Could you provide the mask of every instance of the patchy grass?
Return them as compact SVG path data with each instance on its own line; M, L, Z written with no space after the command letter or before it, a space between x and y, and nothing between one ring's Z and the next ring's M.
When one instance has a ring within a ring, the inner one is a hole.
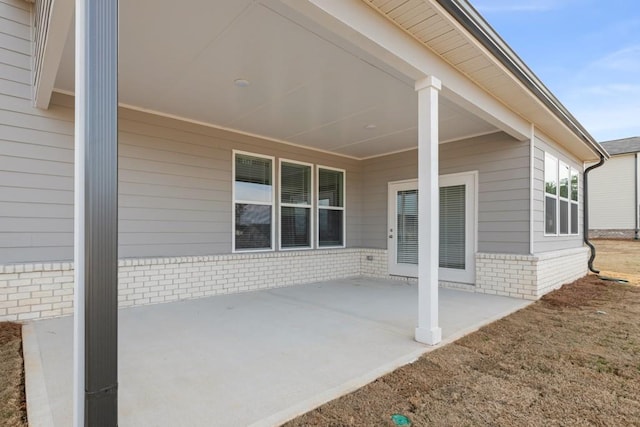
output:
M9 322L0 322L0 425L7 427L22 427L27 426L26 407L24 385L23 363L21 335L21 325Z
M414 426L495 426L640 425L640 287L605 282L594 276L588 276L564 287L523 310L491 324L460 340L425 355L414 363L403 367L350 394L326 404L290 422L285 426L394 426L390 416L397 413L407 416Z
M592 241L596 249L596 258L594 262L594 266L601 271L602 275L625 279L634 284L640 285L640 241L630 240L610 240L598 239Z

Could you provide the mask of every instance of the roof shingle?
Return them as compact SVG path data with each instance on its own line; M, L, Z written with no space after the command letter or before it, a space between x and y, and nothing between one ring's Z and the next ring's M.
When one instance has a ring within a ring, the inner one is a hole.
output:
M632 137L614 140L606 141L600 143L607 151L611 155L615 155L631 153L640 152L640 137L636 136L637 137Z

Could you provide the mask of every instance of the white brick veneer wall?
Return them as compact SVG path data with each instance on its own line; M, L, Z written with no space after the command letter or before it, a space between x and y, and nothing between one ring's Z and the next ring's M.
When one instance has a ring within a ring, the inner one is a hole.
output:
M538 255L538 267L537 271L538 291L538 297L586 275L588 272L588 267L587 263L590 253L587 247L544 253Z
M533 255L523 255L480 253L476 254L476 291L484 293L531 299L537 299L550 291L579 278L587 274L587 262L589 251L586 247L549 252Z
M357 276L388 278L411 281L416 279L388 275L387 250L354 248L301 251L161 258L125 259L119 261L119 307L150 304L270 288ZM532 256L495 254L476 254L477 286L440 282L441 286L458 288L486 293L534 299L551 290L586 274L587 249L582 248ZM0 265L0 320L24 320L54 317L71 314L73 309L74 264L65 262L10 265Z
M53 317L73 313L73 291L74 281L72 263L38 263L34 264L6 265L0 267L0 320L22 320Z
M159 303L224 294L271 288L354 276L387 277L386 251L371 249L327 249L322 250L232 254L226 255L159 258L125 259L119 261L118 290L120 307ZM74 277L73 264L69 262L10 265L0 265L0 320L24 320L55 317L73 313L73 295Z
M387 250L379 249L360 249L361 256L360 267L360 275L368 277L385 278L389 278L388 269L388 265Z

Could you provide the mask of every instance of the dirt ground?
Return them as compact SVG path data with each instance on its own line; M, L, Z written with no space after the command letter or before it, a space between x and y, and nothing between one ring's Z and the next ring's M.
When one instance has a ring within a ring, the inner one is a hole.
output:
M612 276L625 279L635 284L640 284L640 241L630 240L614 240L594 239L592 242L596 248L596 257L594 262L594 266L601 271L601 275Z
M399 413L407 417L413 426L640 426L640 287L603 281L594 276L588 276L546 296L541 300L458 341L427 354L414 363L401 368L348 395L328 403L286 424L287 427L308 426L394 426L391 416Z
M24 389L24 385L21 334L21 327L19 324L7 322L0 322L0 425L6 427L22 427L27 425L26 418L26 407Z

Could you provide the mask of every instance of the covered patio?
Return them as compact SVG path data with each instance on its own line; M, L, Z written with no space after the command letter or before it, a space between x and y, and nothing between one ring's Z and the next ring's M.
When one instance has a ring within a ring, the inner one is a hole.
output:
M513 173L494 170L494 157L479 164L471 153L521 151L509 162L520 178L519 197L530 203L528 157L533 127L494 96L472 82L468 73L504 74L500 67L440 4L422 5L410 11L444 52L433 50L425 40L407 35L375 2L355 1L222 0L215 2L103 2L58 2L44 26L34 76L34 105L73 118L74 129L63 128L74 140L73 234L68 230L64 256L50 248L52 261L73 256L73 301L50 316L74 313L74 319L45 320L27 328L27 364L41 364L39 386L44 417L61 426L98 420L126 425L187 425L275 423L365 383L428 350L421 343L437 345L527 303L448 290L439 297L440 281L474 288L476 251L519 253L529 235L529 224L520 216L513 221L520 235L495 237L496 229L478 230L478 221L493 222L493 214L479 220L476 183L500 175L500 187L483 189L504 200L502 181L511 181ZM458 190L457 206L465 206L456 223L442 228L465 243L442 243L457 250L455 262L440 264L440 174L474 176L469 182L452 183ZM337 270L340 280L303 286L118 311L118 306L150 304L334 278ZM389 193L389 184L411 180L414 204L398 214L393 211L398 195ZM414 284L341 279L367 273L375 277L397 275L419 278ZM178 272L183 257L203 257L192 263L193 272ZM439 161L443 143L453 147L446 164ZM406 239L407 259L392 254ZM411 162L397 158L377 164L378 159L404 153ZM465 280L446 275L447 270L465 270ZM391 270L397 264L411 264L410 274ZM121 277L124 266L138 268ZM475 144L496 144L490 151Z
M412 332L417 320L417 284L409 282L356 277L268 290L119 310L119 424L123 426L276 425L323 403L355 389L437 347L416 343ZM24 344L28 406L30 426L69 426L73 419L73 321L72 316L26 324ZM527 305L528 301L441 288L439 297L440 321L443 332L442 345Z

